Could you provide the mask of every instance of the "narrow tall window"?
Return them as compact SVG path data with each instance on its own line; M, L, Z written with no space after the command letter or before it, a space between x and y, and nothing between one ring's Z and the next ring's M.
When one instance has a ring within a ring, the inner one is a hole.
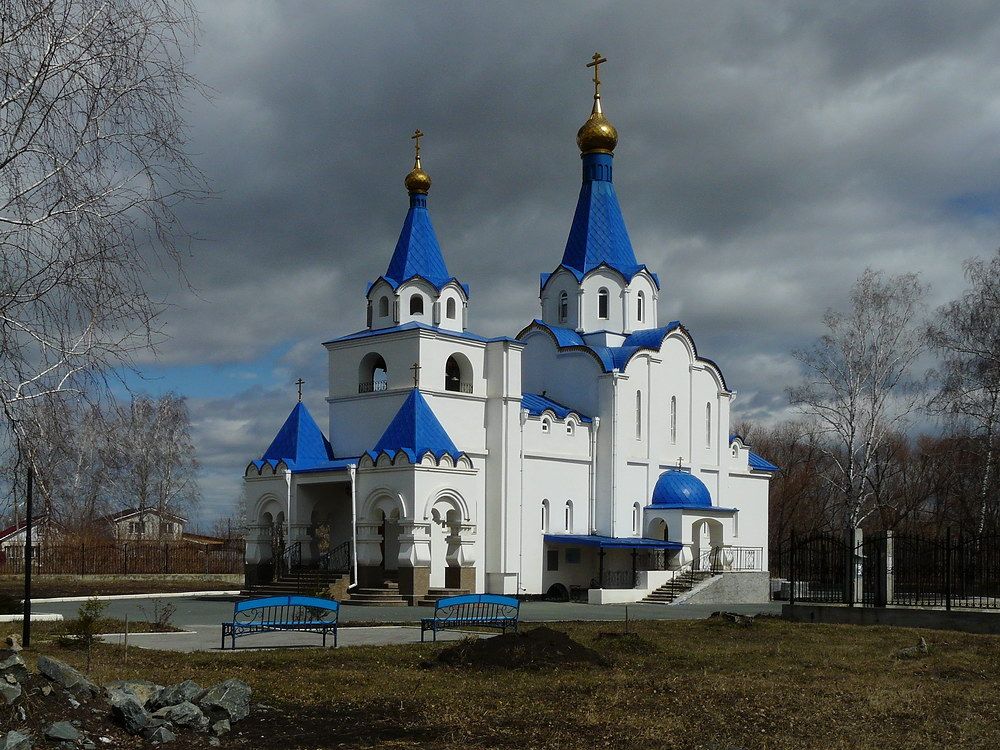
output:
M543 532L547 532L549 529L549 501L543 498L541 512L541 528Z
M712 444L712 408L711 403L706 403L706 447L711 448Z
M410 298L409 311L410 315L423 314L424 310L424 303L423 296L419 294L415 294Z
M389 302L388 297L384 296L379 299L379 317L383 318L389 316Z
M565 530L570 532L573 528L573 506L572 501L567 501L565 507Z
M645 299L644 292L639 291L637 295L637 322L644 322L645 306Z
M450 319L456 319L456 303L454 298L448 298L446 305L446 317Z
M670 403L670 439L672 444L676 444L677 438L677 401L676 396L672 396Z
M598 295L598 318L605 320L609 318L609 293L607 288L600 288Z
M633 533L638 535L640 532L640 527L641 511L639 502L633 505Z
M568 293L565 291L561 291L559 298L558 314L559 322L564 323L568 320Z
M635 432L635 436L637 440L642 439L642 402L641 391L636 391Z

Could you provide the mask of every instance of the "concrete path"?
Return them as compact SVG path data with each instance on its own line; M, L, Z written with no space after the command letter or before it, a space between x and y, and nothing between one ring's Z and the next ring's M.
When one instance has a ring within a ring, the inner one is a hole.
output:
M228 654L251 650L260 650L280 648L314 648L322 646L322 636L317 634L286 632L264 633L249 635L237 639L235 652L231 648L228 640L225 650L221 650L221 628L216 625L209 628L201 628L192 632L144 634L130 634L128 640L130 647L183 652L212 651ZM341 627L338 632L338 647L374 645L409 644L420 642L420 626L405 626L383 625L381 626ZM458 640L471 636L484 637L478 634L461 631L446 631L438 634L438 641ZM101 638L108 643L121 646L125 640L123 634L114 634ZM333 636L327 635L327 648L333 648ZM432 635L428 633L426 637L430 641Z
M218 649L221 635L221 623L232 618L234 597L179 598L154 600L119 600L108 602L105 617L134 621L148 621L154 618L154 607L169 604L176 608L171 620L172 624L195 634L130 634L130 644L159 649L184 651ZM341 645L359 644L420 642L419 627L414 627L421 617L431 616L433 609L425 607L362 607L343 604L340 613ZM521 605L521 621L527 622L590 621L621 622L625 617L627 606L545 602L526 602ZM721 610L750 614L766 613L781 614L781 604L737 605L687 605L629 604L627 608L628 618L634 620L685 620L706 618L713 612ZM248 646L266 646L279 637L281 644L318 645L320 637L309 634L280 633L248 636L240 640ZM80 605L76 603L51 603L44 606L45 611L62 614L68 619L75 617ZM359 626L379 624L410 625L391 629Z

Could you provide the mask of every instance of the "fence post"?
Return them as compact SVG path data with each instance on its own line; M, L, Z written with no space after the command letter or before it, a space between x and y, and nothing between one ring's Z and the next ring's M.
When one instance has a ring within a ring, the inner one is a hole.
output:
M794 529L791 534L789 548L789 573L790 581L789 602L790 606L794 606L795 602L796 584L796 569L795 565L796 539Z
M80 575L83 576L85 575L85 561L86 557L85 552L85 542L81 541L80 550Z
M169 549L168 545L164 542L164 574L169 574Z
M884 574L884 605L891 605L894 599L894 531L887 531L886 536L884 554L885 567Z
M945 591L946 611L950 611L952 604L952 583L951 579L952 557L952 531L949 525L946 533L945 556Z
M126 541L123 545L123 574L126 575L128 574L128 546Z

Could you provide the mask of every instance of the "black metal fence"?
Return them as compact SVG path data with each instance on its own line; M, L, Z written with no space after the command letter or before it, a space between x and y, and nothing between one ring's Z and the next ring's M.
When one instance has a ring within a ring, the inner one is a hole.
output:
M996 537L971 538L946 532L937 537L887 532L863 535L853 533L792 536L770 554L772 576L782 580L777 596L791 601L859 606L901 606L984 609L1000 609L1000 545Z
M187 544L142 542L118 543L82 543L69 543L33 545L32 574L115 575L151 574L243 574L244 548L242 542L223 547L205 547ZM0 574L24 574L24 545L9 545L0 551Z

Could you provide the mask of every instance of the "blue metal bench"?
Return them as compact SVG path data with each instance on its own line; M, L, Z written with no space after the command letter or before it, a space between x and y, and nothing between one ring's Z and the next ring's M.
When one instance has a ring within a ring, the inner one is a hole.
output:
M434 641L439 630L472 626L502 630L505 634L508 628L517 632L519 619L519 600L512 597L489 594L471 594L442 598L437 601L433 618L421 618L421 639L423 643L426 631L432 631Z
M236 638L260 632L293 631L322 633L325 648L327 632L332 632L336 648L338 619L340 605L337 601L305 596L277 596L243 601L235 603L232 622L222 622L222 648L225 649L226 638L230 637L232 649L236 647Z

